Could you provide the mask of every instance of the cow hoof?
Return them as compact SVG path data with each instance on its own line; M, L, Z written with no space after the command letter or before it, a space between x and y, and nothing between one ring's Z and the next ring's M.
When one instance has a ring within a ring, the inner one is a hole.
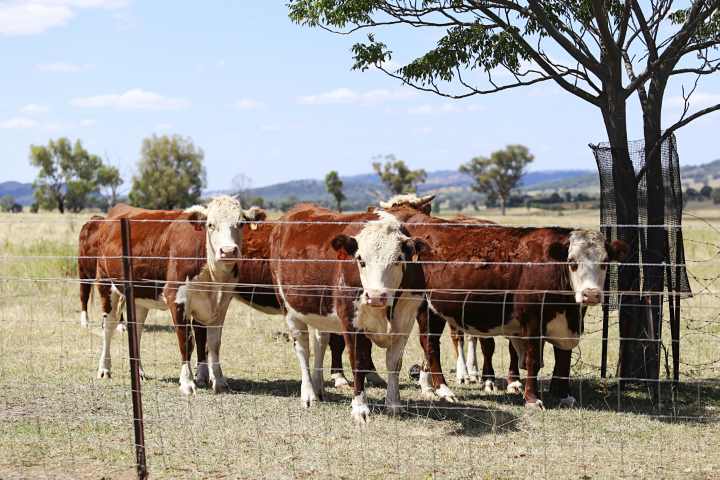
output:
M97 378L100 379L111 379L111 372L109 368L99 368L97 374Z
M187 395L195 394L197 389L197 387L194 381L190 381L186 383L181 383L180 387L179 387L182 394Z
M196 385L200 388L207 388L210 384L210 377L208 363L198 362L195 377L195 381Z
M489 379L484 381L483 386L483 390L484 392L489 394L493 394L497 393L497 388L494 381Z
M143 381L147 380L148 376L147 378L146 374L141 366L139 370L140 379Z
M80 322L80 326L83 328L88 328L88 319L87 312L81 312Z
M317 401L316 395L311 385L307 385L303 384L301 387L301 402L304 408L308 408Z
M458 374L457 376L456 374L456 379L457 383L461 385L464 384L468 384L469 382L469 377L466 375Z
M450 390L448 386L443 383L434 393L441 399L449 403L456 403L458 402L457 398L454 393Z
M350 383L344 375L345 374L339 373L334 373L336 374L332 374L331 378L333 379L335 389L336 388L345 388L350 387Z
M371 386L379 388L387 388L387 382L381 377L380 377L378 373L374 371L366 373L365 379Z
M574 408L576 405L576 400L573 396L569 395L566 397L561 399L559 403L559 407L562 408Z
M511 382L507 385L506 392L510 394L522 394L523 392L523 386L521 382L517 380L512 382Z
M364 392L354 397L351 403L352 408L351 415L355 423L361 425L365 425L369 422L370 412L367 402L366 397Z
M542 401L538 399L533 402L526 402L525 404L525 408L531 410L543 410L545 409Z
M212 389L215 394L225 393L229 390L229 386L226 379L223 377L218 377L211 379L212 385Z
M472 384L473 383L480 383L480 375L476 372L470 372L467 379L467 382Z
M120 333L124 333L127 329L126 325L123 321L122 323L118 323L118 324L116 327L116 331Z

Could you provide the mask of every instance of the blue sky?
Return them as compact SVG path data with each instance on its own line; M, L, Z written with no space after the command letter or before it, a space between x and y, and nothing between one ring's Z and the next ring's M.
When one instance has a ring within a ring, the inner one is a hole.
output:
M188 135L205 151L209 189L227 188L236 174L248 175L256 186L299 178L320 177L333 168L345 175L368 172L374 155L393 153L417 169L454 169L473 156L487 154L510 143L525 143L537 157L531 169L596 168L587 144L605 139L599 111L549 84L456 102L413 91L378 72L351 72L350 45L363 36L341 37L291 24L283 1L250 1L28 0L0 0L0 56L4 60L0 102L0 180L32 181L36 172L28 163L29 146L62 136L81 139L89 150L109 159L128 180L134 171L142 139L152 133ZM682 164L697 164L720 158L720 145L715 138L720 130L720 113L698 121L677 135ZM419 31L382 31L377 36L394 47L398 63L434 44L439 32ZM715 76L698 87L696 107L720 102L720 80ZM664 113L668 124L679 115L679 84L671 86ZM632 117L631 135L640 136L640 118Z

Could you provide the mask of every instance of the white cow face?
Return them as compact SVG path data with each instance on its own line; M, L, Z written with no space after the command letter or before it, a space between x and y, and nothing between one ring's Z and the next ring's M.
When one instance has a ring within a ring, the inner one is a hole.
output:
M207 230L207 245L208 261L212 263L225 263L229 265L240 256L242 241L242 223L246 221L251 222L265 219L265 212L255 206L249 210L243 210L239 201L229 196L220 196L212 199L207 206L197 206L187 210L189 212L197 212L204 218Z
M603 292L608 262L622 260L627 252L628 248L625 242L618 240L608 243L600 232L587 230L575 230L570 233L569 242L565 244L555 243L550 246L550 256L558 261L567 262L571 286L577 303L590 306L603 303Z
M380 220L368 222L359 234L354 237L339 235L332 240L332 246L338 253L338 258L343 259L353 258L357 261L363 292L360 302L369 306L382 308L392 306L395 291L400 287L406 268L406 262L415 262L419 254L430 251L429 245L420 239L408 237L402 230L401 223L393 216L384 212L379 212Z

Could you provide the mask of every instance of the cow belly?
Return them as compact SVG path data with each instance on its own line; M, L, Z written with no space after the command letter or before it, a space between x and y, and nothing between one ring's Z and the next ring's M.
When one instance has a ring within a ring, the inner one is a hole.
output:
M324 333L341 333L343 330L341 322L339 318L336 314L327 315L327 316L310 313L309 314L305 314L298 312L291 308L287 309L294 318Z
M150 310L168 310L167 304L164 301L144 298L136 298L135 301L137 306Z
M521 327L520 323L516 318L512 318L510 321L492 328L482 328L481 319L475 318L471 320L466 318L464 325L453 317L444 315L433 308L433 311L442 317L449 324L453 327L459 330L475 336L485 337L504 336L518 336L521 332Z
M557 313L550 322L546 325L544 336L547 341L553 345L563 350L571 350L577 346L579 342L579 333L571 331L568 325L567 319L565 313Z

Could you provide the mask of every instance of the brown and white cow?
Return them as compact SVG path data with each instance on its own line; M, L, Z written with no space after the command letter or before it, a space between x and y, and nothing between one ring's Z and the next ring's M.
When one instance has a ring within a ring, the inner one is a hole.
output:
M178 339L182 363L180 373L180 390L187 395L196 390L190 365L192 342L189 332L189 317L209 328L207 342L209 375L215 392L225 391L228 387L219 362L220 332L233 292L228 285L237 282L236 261L241 252L243 223L255 220L258 211L243 211L238 200L225 196L213 198L206 207L196 207L185 212L134 211L127 214L131 221L131 238L138 332L142 332L142 327L149 309L170 310ZM98 378L109 377L111 368L110 345L118 318L117 298L125 292L122 280L121 242L119 222L108 222L109 228L99 254L98 279L101 294L113 297L110 308L104 309L103 342L98 371Z
M543 407L537 396L537 377L542 359L542 340L548 341L555 347L556 361L553 383L565 404L575 403L569 392L570 352L578 344L583 328L583 319L587 306L601 304L607 262L621 260L627 248L623 242L608 243L598 231L554 228L518 228L471 224L461 221L437 219L421 213L407 219L405 226L410 234L432 244L434 249L422 265L430 308L419 310L419 322L428 324L427 329L430 334L425 350L432 376L433 387L444 381L439 362L439 336L446 321L456 328L472 335L487 337L502 335L510 338L520 357L520 367L529 370L524 393L527 406Z
M283 305L301 370L301 401L306 407L323 396L322 360L330 332L342 332L348 349L354 376L354 398L352 402L352 418L359 423L367 422L370 413L364 390L365 377L369 367L371 342L385 349L388 375L386 405L390 412L399 412L399 372L406 343L422 299L422 274L417 268L417 257L431 250L427 242L409 236L396 216L385 211L343 215L312 205L299 205L283 217L272 233L272 275ZM311 375L309 363L309 341L308 326L314 327L320 334L312 336L315 355L315 375Z

